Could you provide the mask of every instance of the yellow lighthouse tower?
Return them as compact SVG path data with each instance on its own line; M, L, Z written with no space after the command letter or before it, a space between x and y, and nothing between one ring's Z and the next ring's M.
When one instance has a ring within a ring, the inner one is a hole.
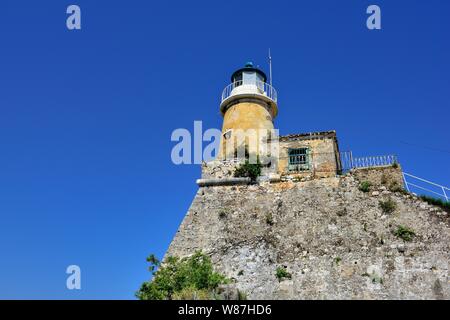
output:
M249 62L244 67L234 72L231 77L231 83L223 90L220 108L223 119L222 136L220 146L219 159L230 159L239 158L243 156L247 157L251 154L259 154L263 146L262 142L268 138L274 128L273 121L276 116L278 111L276 90L267 82L267 78L264 72L253 66L253 63Z

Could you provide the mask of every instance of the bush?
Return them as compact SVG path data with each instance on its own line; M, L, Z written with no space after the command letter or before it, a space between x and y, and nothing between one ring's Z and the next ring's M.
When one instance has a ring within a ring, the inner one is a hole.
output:
M245 163L236 168L234 174L235 177L250 177L252 181L256 181L256 178L261 174L261 170L262 166L258 158L257 163L251 163L247 160L246 159Z
M395 201L390 198L386 199L388 200L383 201L379 201L379 205L383 212L386 213L391 213L395 211L396 207L397 206Z
M400 225L394 233L394 235L400 238L405 241L411 241L415 235L415 232L411 229L407 227Z
M151 265L149 269L154 275L152 280L142 284L135 296L142 300L161 300L184 299L216 299L215 290L220 284L228 283L230 280L224 276L213 271L213 267L210 258L206 255L198 251L193 256L181 259L177 257L169 257L162 265L152 254L147 260ZM153 271L158 268L156 272Z
M371 183L368 181L363 181L359 186L359 190L363 192L368 192L370 191Z
M408 194L408 193L398 182L394 181L390 184L389 189L392 192L399 192L403 194Z
M367 272L362 274L363 277L369 277L372 283L375 284L383 284L383 279L378 275L374 272L371 273L373 274L368 274Z
M266 221L267 224L272 226L274 223L273 219L273 215L271 213L267 213L265 217Z
M440 199L434 198L429 196L421 195L420 198L430 204L438 206L445 210L445 211L450 212L450 202L447 202Z
M238 300L247 300L247 296L246 293L242 292L243 291L238 290Z
M222 219L226 218L227 216L227 211L223 210L219 211L219 218Z
M276 276L278 280L278 281L282 281L284 279L291 279L292 277L292 275L288 272L287 272L286 268L282 267L277 267L276 272Z
M210 300L211 298L211 294L208 290L204 289L197 289L193 287L186 287L188 288L184 288L178 292L175 292L172 296L172 300Z

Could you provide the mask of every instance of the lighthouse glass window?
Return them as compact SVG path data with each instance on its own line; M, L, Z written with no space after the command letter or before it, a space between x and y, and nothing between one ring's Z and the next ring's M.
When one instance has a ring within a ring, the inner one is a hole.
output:
M235 75L233 82L234 82L234 87L241 86L243 83L243 77L242 73L237 73L239 74Z
M310 166L309 155L308 148L298 148L294 149L289 149L288 151L289 165L289 171L304 171L309 170Z

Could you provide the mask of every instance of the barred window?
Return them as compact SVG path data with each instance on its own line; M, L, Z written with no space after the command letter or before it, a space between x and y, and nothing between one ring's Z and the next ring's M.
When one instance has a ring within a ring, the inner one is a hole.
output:
M302 171L309 170L310 168L309 152L308 148L298 148L294 149L289 149L288 151L289 163L289 171Z

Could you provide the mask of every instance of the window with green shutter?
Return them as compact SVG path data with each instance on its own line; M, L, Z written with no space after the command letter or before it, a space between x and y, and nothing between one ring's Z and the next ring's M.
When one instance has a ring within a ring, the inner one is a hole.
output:
M298 148L294 149L289 149L288 152L288 156L289 160L288 167L289 171L306 171L310 169L310 156L309 149L307 148Z

